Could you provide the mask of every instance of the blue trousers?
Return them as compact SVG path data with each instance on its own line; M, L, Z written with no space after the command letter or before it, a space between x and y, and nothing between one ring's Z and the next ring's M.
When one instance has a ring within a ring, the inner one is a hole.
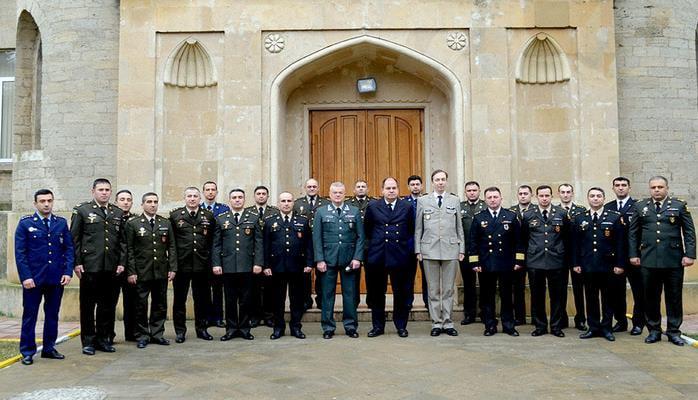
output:
M44 308L43 351L48 352L54 349L57 337L58 325L58 316L64 287L60 285L43 285L30 289L23 289L23 305L22 326L20 342L20 352L23 356L34 355L37 349L35 338L35 331L39 309L42 299L44 300Z

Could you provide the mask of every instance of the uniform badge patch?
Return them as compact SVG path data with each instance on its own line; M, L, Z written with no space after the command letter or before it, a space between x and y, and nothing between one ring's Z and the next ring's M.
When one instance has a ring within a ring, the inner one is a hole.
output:
M425 220L429 220L431 216L429 215L431 214L426 214L425 216Z
M226 220L223 225L224 230L225 229L228 229L230 225L231 224L229 220Z
M561 229L559 225L556 225L554 229L555 232L558 233L562 230Z
M673 216L669 217L669 219L670 223L674 224L676 220L674 216Z
M184 220L179 220L178 223L179 227L182 227L184 224Z
M503 228L505 231L509 230L509 224L503 224Z
M611 236L611 232L610 229L605 229L604 232L605 237L609 237Z
M481 221L481 226L482 228L486 228L488 226L488 222L486 221Z
M246 235L251 235L251 229L249 228L245 228L244 232L245 232Z
M304 238L303 237L303 233L301 232L297 232L297 237L300 239Z
M89 212L88 217L90 223L94 223L97 216L95 213L90 213Z
M141 227L138 232L141 237L144 237L146 232L145 228L143 227Z
M30 233L33 232L37 231L38 229L34 227L29 227L28 230Z

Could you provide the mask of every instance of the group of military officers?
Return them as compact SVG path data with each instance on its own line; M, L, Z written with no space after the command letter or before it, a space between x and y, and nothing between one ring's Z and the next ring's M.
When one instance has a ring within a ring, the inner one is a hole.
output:
M414 300L414 282L418 264L422 271L423 299L432 319L431 336L458 335L452 319L456 274L460 268L464 290L463 326L474 322L479 315L488 337L498 332L494 298L499 287L503 333L518 337L516 326L526 323L524 290L527 274L531 292L532 335L565 336L568 276L572 276L576 328L583 331L579 338L601 336L614 341L613 332L627 331L625 278L630 282L634 301L631 335L638 335L648 327L647 344L661 340L661 315L659 306L663 289L667 306L667 335L672 344L683 345L680 335L683 268L692 265L696 252L694 224L684 202L668 196L668 180L660 175L649 180L650 198L640 201L630 198L630 180L621 176L612 181L616 200L606 203L604 190L595 186L587 191L589 209L573 204L573 186L565 184L558 186L559 205L552 205L553 189L545 184L536 188L537 205L531 202L533 189L525 184L518 188L518 204L503 209L501 191L495 187L485 188L483 201L478 182L466 182L464 202L447 190L448 172L438 169L431 174L433 193L422 194L422 178L415 175L408 178L409 195L399 198L398 181L390 176L381 183L382 198L370 199L366 180L355 182L353 198L347 200L344 183L331 183L328 199L320 196L316 179L306 181L304 196L296 200L289 191L279 194L277 208L268 204L268 189L262 185L254 189L255 204L245 209L245 192L237 187L228 193L229 205L215 202L218 192L215 182L205 182L202 192L192 186L184 189L184 206L171 211L168 218L158 215L159 196L151 191L141 196L142 215L130 214L134 196L127 190L118 191L115 204L111 204L111 182L101 178L92 183L93 200L75 206L70 223L52 214L53 194L44 188L35 194L36 213L20 220L16 235L17 265L26 295L21 348L24 364L31 364L36 349L33 332L42 295L48 309L42 358L64 358L55 349L55 329L62 287L70 282L73 270L80 280L80 312L82 353L93 356L96 350L114 353L115 313L120 291L123 295L125 339L144 349L149 344L170 345L163 335L167 309L167 284L174 282L173 320L177 344L186 341L186 302L190 286L193 298L196 337L212 341L208 326L226 327L222 342L238 337L254 340L251 329L261 323L273 328L271 340L285 335L284 311L287 292L290 304L290 334L302 340L301 317L312 306L311 273L315 268L316 305L322 310L321 324L324 339L331 339L335 334L334 307L337 279L341 279L344 331L347 336L357 338L360 271L365 268L368 306L373 311L369 338L385 334L385 302L388 280L392 286L395 326L399 337L407 337L407 319ZM550 320L546 308L546 292L550 302ZM478 311L476 281L480 286Z

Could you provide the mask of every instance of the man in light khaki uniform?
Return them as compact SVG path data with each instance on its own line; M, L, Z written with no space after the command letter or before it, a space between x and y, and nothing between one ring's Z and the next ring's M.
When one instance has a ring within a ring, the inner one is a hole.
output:
M442 332L452 336L458 335L451 318L456 274L459 262L464 259L465 247L463 228L460 219L460 199L455 195L446 192L446 188L448 176L444 170L435 170L431 175L434 192L419 198L417 204L415 231L415 252L418 260L423 261L427 279L429 295L429 310L432 321L431 336L439 336Z

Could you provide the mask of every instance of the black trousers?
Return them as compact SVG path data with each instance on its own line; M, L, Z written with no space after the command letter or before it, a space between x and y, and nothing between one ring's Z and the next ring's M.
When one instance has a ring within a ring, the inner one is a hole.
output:
M301 321L304 311L304 286L305 276L310 274L301 272L273 272L271 278L271 286L274 292L274 312L273 317L274 325L274 329L284 332L286 327L285 318L285 302L288 292L290 315L290 322L289 324L291 331L300 330L302 326Z
M633 300L632 325L643 328L646 324L644 290L642 278L641 268L628 265L625 268L625 272L621 275L614 275L611 279L611 289L612 305L615 319L621 324L627 326L627 319L626 314L627 310L626 289L626 279L630 284Z
M548 321L546 307L546 292L549 293L551 314L550 315L550 328L554 331L563 329L563 311L566 306L567 278L569 270L565 268L552 270L534 269L530 269L529 273L531 293L531 303L533 319L533 323L537 329L547 331Z
M137 340L159 339L163 337L167 310L167 279L156 279L147 281L138 280L136 286L136 290L138 298L136 311L137 329ZM150 298L150 315L148 315L148 310L149 296Z
M367 305L371 309L372 317L372 324L373 328L383 330L385 329L386 315L385 309L386 301L386 292L389 278L393 294L393 321L396 329L406 329L409 314L407 282L409 282L409 276L410 270L397 268L393 269L387 269L382 265L372 264L368 264L365 271L367 291Z
M653 268L641 267L644 288L647 325L649 332L656 331L661 332L661 319L662 319L660 307L661 303L662 291L664 291L664 298L666 306L667 322L666 334L669 336L676 336L681 334L680 327L682 323L683 314L682 299L682 292L684 273L684 268Z
M483 272L479 273L480 289L480 303L482 311L482 317L484 325L488 329L497 327L498 321L496 318L496 302L495 297L498 285L499 287L500 309L500 316L502 320L502 326L504 331L510 331L514 329L515 324L513 312L512 291L512 272Z
M135 340L136 334L136 320L135 320L137 296L135 286L128 283L126 274L125 272L117 276L112 279L112 305L115 311L118 304L120 293L122 293L122 310L124 329L124 336L126 340ZM112 343L116 336L115 329L115 319L110 321L110 340Z
M526 272L525 268L517 271L512 272L513 305L514 309L514 318L517 324L526 324L526 305L525 292Z
M177 272L173 281L173 289L174 293L173 302L173 323L176 334L185 334L187 329L186 326L186 303L190 287L191 287L194 306L194 311L195 327L196 331L203 331L208 327L207 312L210 307L210 298L207 293L208 287L208 271L202 271L200 272Z
M224 310L223 306L224 302L223 289L223 277L220 275L215 275L210 272L208 276L209 278L208 287L210 299L209 307L207 315L208 322L211 323L224 319Z
M423 262L419 261L414 256L413 263L410 264L408 274L408 279L406 282L407 290L407 294L408 308L411 309L413 305L415 292L414 293L414 288L416 279L417 267L419 266L421 273L422 290L421 294L424 305L428 310L428 289L426 279L426 274L424 273L424 269Z
M477 273L473 271L468 262L467 257L465 260L460 262L459 266L462 278L464 294L463 309L464 319L474 319L477 315L477 294L476 289ZM479 308L483 309L482 303Z
M588 327L590 331L599 334L611 332L612 328L613 309L611 305L611 283L615 274L608 272L585 272L580 274L584 282L584 287L586 299L586 307Z
M273 320L274 316L274 296L275 290L272 282L272 278L262 274L257 274L252 276L251 295L251 311L250 318L258 321L267 320Z
M112 298L112 290L114 275L110 272L84 272L80 281L80 312L81 340L83 346L103 346L109 342L109 337L113 331L115 315L115 309Z
M252 281L252 272L243 273L223 273L225 300L226 332L231 333L238 331L246 333L250 331L250 292Z

